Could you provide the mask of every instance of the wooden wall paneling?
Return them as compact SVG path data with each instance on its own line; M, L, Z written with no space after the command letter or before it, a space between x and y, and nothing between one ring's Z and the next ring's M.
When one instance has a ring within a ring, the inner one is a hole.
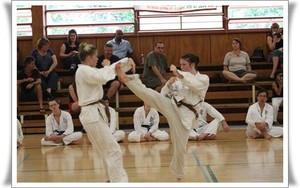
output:
M242 41L244 46L245 46L245 51L249 54L249 58L253 53L255 48L259 47L263 49L265 57L267 58L268 51L268 47L266 41L266 39L267 37L265 33L247 33L245 34L244 35L244 41Z
M96 46L98 50L98 56L103 54L104 45L106 44L108 40L111 40L111 38L106 38L108 37L104 38L96 38ZM81 41L85 41L83 40L85 39L81 40Z
M30 55L31 51L36 47L34 46L32 46L32 44L31 40L21 40L17 41L17 47L19 48L20 54L20 61L23 62L23 61L26 56Z
M210 57L209 49L210 43L209 36L207 35L189 35L185 36L166 36L162 38L164 43L165 43L165 51L166 55L168 58L168 62L169 66L172 64L176 65L174 66L179 66L179 61L180 57L188 53L192 53L199 56L201 65L202 64L207 64L209 61ZM159 37L154 38L157 39L157 38Z
M225 57L226 53L232 50L232 46L231 48L232 39L236 36L234 36L230 34L222 35L215 34L211 35L211 64L214 65L222 65Z
M140 58L141 54L145 55L143 56L145 57L151 52L154 50L154 44L159 41L155 41L154 37L150 36L151 37L143 37L137 36L139 37L134 37L130 39L134 52L137 58ZM163 42L162 40L161 42Z

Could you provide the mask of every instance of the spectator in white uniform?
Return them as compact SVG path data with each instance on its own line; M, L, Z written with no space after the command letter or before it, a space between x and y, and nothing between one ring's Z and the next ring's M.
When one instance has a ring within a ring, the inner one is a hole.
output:
M132 68L135 68L135 63L128 65L128 58L126 58L108 66L109 61L104 61L103 68L99 69L96 68L98 57L98 50L93 44L81 43L79 47L79 56L82 63L77 66L79 66L76 72L75 77L78 99L78 103L81 108L79 118L85 130L99 160L99 162L103 162L105 178L111 182L128 182L128 176L123 165L123 155L120 146L111 133L108 124L110 120L108 107L102 99L104 94L103 87L106 83L106 82L115 78L116 74L115 67L126 72Z
M46 122L46 129L45 133L46 135L45 137L41 139L41 145L67 145L75 142L82 138L82 132L74 132L74 127L72 117L70 113L66 111L61 110L59 105L56 100L53 99L48 102L49 106L49 109L53 112L47 117Z
M221 126L225 132L229 132L229 127L223 115L218 111L211 105L206 102L202 102L201 105L200 103L201 107L199 114L204 118L199 118L198 121L198 127L194 129L191 130L189 138L191 140L201 141L202 140L208 140L215 139L218 131L219 130ZM209 115L213 118L214 118L209 124L207 121L207 115Z
M170 166L171 172L175 174L178 181L185 175L184 171L186 148L188 142L189 134L193 126L196 126L197 120L199 116L200 104L204 99L209 86L209 79L208 75L200 74L197 69L197 66L199 62L199 57L192 54L186 54L180 58L180 66L182 71L177 70L176 66L172 65L171 64L170 69L173 73L175 77L170 78L163 88L160 93L152 89L145 87L137 75L127 75L120 68L116 67L116 71L119 79L126 84L126 85L134 94L154 108L158 110L161 114L165 116L168 122L170 129L171 142L172 142L174 154Z
M247 137L254 139L259 138L263 138L270 139L273 137L279 137L283 135L283 128L281 127L274 127L272 126L273 122L273 107L269 104L267 103L268 97L268 92L265 90L259 90L257 94L257 102L251 105L248 110L246 118L247 128L246 133Z
M19 148L22 144L24 138L22 128L22 126L19 120L17 118L17 148Z
M123 141L123 140L125 137L125 132L122 130L118 130L117 127L117 117L115 109L109 106L109 101L107 100L105 101L109 109L110 117L110 122L108 124L110 131L116 140L118 142Z
M133 119L134 127L134 131L128 134L128 141L131 142L154 141L156 140L163 141L167 141L169 138L169 134L165 131L159 130L159 114L156 109L152 108L151 106L144 102L143 106L139 107L135 110Z

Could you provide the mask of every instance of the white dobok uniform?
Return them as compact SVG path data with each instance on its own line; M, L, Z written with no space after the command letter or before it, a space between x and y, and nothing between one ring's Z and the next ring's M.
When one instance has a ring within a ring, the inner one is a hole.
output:
M131 80L125 83L127 86L133 93L152 107L156 109L165 116L168 122L170 129L170 134L172 143L174 150L174 154L170 166L170 170L178 177L184 176L184 168L185 160L186 146L188 142L189 134L193 124L196 123L196 118L195 114L191 110L186 107L182 105L178 107L172 98L177 97L177 101L181 100L186 103L193 105L196 110L199 108L199 102L204 100L209 84L209 77L198 72L194 75L188 72L184 72L179 70L177 71L185 77L182 79L176 79L175 83L168 89L167 84L163 87L160 93L152 89L146 87L136 75L132 76Z
M260 108L258 102L256 102L249 107L246 118L247 128L246 133L247 137L251 137L256 136L254 137L261 136L262 136L260 130L256 128L255 123L256 122L266 122L268 125L268 134L272 136L273 137L279 137L283 135L283 128L281 127L273 127L273 108L270 104L266 103L264 108L262 112Z
M110 117L110 123L108 124L110 131L113 135L117 142L118 142L124 139L125 137L125 132L122 130L117 130L117 126L116 111L111 107L109 107Z
M165 131L159 130L159 114L156 109L152 108L150 110L146 117L144 106L137 108L134 113L133 121L134 125L134 131L128 134L128 141L131 142L140 142L142 136L143 136L148 132L150 132L153 137L161 141L165 141L169 139L169 134Z
M66 135L62 140L63 143L56 143L53 141L46 141L45 138L42 138L41 141L41 145L67 145L74 141L76 141L82 138L82 132L74 132L74 127L72 117L70 113L66 111L62 110L61 109L61 114L60 119L58 124L52 112L47 118L46 121L46 130L45 132L46 136L50 136L53 132L63 132L64 135Z
M79 116L81 122L95 151L96 155L98 155L99 162L104 162L103 164L106 178L112 182L128 182L128 176L123 166L123 156L122 151L118 143L111 133L108 124L108 118L105 112L105 107L102 103L98 102L102 98L104 93L103 88L107 81L114 79L116 75L115 68L116 63L109 66L105 66L100 69L83 64L79 64L78 68L75 75L79 106L81 106L81 112ZM129 58L125 58L121 60L123 72L126 72L131 69L131 65L127 63Z
M209 135L216 135L221 125L221 121L225 120L224 116L211 105L206 102L203 102L200 104L201 108L199 112L199 114L203 117L198 119L198 127L191 130L190 134L189 139L194 140L196 140L197 136L201 135L203 133L209 133ZM213 118L214 118L209 124L207 121L207 115L209 115Z
M281 105L283 101L283 97L274 97L272 98L273 114L273 121L276 122L277 122L278 112Z
M18 141L21 145L22 144L24 137L22 129L22 126L19 120L17 118L17 143Z

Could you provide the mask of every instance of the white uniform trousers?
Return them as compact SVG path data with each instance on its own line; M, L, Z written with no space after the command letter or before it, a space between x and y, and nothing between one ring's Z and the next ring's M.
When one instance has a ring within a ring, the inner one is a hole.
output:
M283 135L283 128L281 127L272 127L272 128L268 130L268 134L272 136L273 137L279 137ZM248 125L247 128L246 133L247 137L259 137L263 135L261 134L250 125Z
M41 145L67 145L74 141L76 141L82 138L82 132L74 132L71 134L66 136L62 139L63 141L63 143L56 143L53 141L46 141L45 138L42 138L41 141Z
M125 132L122 130L118 130L114 132L113 135L117 142L122 141L125 137Z
M273 114L273 121L276 122L277 122L277 118L279 109L281 104L282 104L283 100L283 98L281 97L275 97L271 99L273 100L272 101L273 111L274 109Z
M123 155L120 147L113 135L111 133L108 126L107 126L105 121L100 119L98 122L87 123L83 123L83 126L88 135L89 140L91 143L98 160L103 163L106 178L112 182L128 182L128 177L126 172L123 166Z
M209 123L206 123L205 125L204 121L202 126L200 126L194 130L191 130L189 137L189 139L194 140L196 140L197 136L201 135L203 133L207 133L210 135L208 136L215 135L216 135L218 131L219 127L220 129L221 123L216 119L215 119Z
M168 98L154 90L149 88L146 88L138 78L133 79L135 80L131 80L125 83L130 90L137 96L142 100L149 104L152 107L156 109L165 116L168 122L170 128L170 132L171 140L173 146L174 152L170 166L171 172L175 174L179 178L184 176L184 169L186 149L187 144L190 131L190 129L186 129L178 115L176 110L172 103L171 99Z
M17 141L21 144L22 144L24 137L22 129L22 126L19 120L17 118Z
M169 135L166 131L162 131L158 129L156 130L152 133L152 135L153 137L160 141L167 141L169 139ZM147 132L143 133L136 131L131 131L133 132L129 133L128 137L128 141L131 142L140 142L141 138L141 137Z

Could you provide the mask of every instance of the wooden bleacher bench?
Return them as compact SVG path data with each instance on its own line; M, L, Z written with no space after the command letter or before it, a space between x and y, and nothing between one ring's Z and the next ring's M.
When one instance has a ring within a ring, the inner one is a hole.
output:
M260 62L258 63L252 63L252 69L258 73L259 77L256 82L243 84L244 83L210 83L210 85L205 100L208 102L221 112L226 119L229 125L238 125L245 124L245 119L248 107L254 102L256 101L256 91L262 88L267 89L271 97L272 92L272 81L268 80L272 67L272 63L268 62ZM132 93L125 85L123 89L118 91L117 95L110 102L111 106L117 111L120 129L133 129L133 114L137 107L141 106L143 104L141 100ZM67 110L67 105L69 101L68 96L68 86L73 82L74 76L70 74L69 70L60 68L55 69L59 76L59 80L61 83L61 88L56 92L58 93L62 110ZM23 125L23 129L25 129L25 133L44 133L45 129L45 119L43 118L37 120L28 118L30 119L24 121ZM25 117L30 116L43 117L39 116L38 105L37 101L33 102L21 102L21 111ZM206 74L210 77L220 73L223 69L223 65L201 65L199 69L201 73ZM77 116L73 118L74 126L81 128L82 126ZM160 122L163 126L168 124L164 116L160 115ZM137 66L137 73L142 75L143 67ZM283 113L281 110L278 114L278 118L280 121L283 117ZM173 74L168 70L166 75L173 76ZM43 103L48 107L48 102L46 101ZM208 121L211 121L210 117L208 117Z

